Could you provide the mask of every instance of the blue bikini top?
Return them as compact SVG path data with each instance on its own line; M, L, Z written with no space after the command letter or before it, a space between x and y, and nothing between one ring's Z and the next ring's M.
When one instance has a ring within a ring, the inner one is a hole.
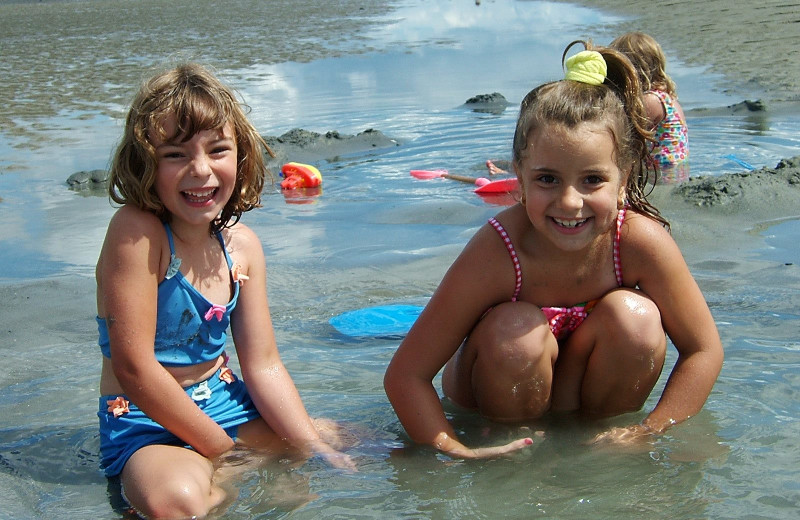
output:
M226 332L230 322L230 315L237 303L240 284L233 282L234 294L230 302L224 307L210 303L179 271L181 260L175 256L173 237L170 225L164 223L170 247L171 259L165 278L158 285L157 318L154 347L156 360L166 366L185 366L213 360L224 352L227 336ZM109 334L106 319L97 316L99 344L102 353L106 358L111 358ZM226 249L221 233L217 232L217 237L223 250L229 268L233 267L232 261Z

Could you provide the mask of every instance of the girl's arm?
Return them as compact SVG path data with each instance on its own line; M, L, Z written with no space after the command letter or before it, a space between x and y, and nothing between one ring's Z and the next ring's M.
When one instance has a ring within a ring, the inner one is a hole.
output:
M339 453L322 440L306 410L294 383L279 356L269 310L266 288L266 271L265 260L260 240L250 229L239 223L231 229L230 245L233 258L243 266L248 278L241 286L238 304L231 317L231 327L243 377L249 393L259 412L270 428L283 438L298 446L323 456L332 464L338 467L355 469L348 456Z
M659 97L653 93L645 93L643 96L643 103L647 116L651 123L653 130L663 121L666 116L666 111Z
M112 369L125 394L147 415L208 458L216 457L233 447L233 441L211 418L201 412L175 379L155 358L154 349L156 318L157 287L161 276L161 250L166 237L161 222L151 214L126 206L119 210L111 220L97 269L98 291L98 312L106 319L110 336Z
M484 312L492 305L509 298L514 286L514 277L509 258L499 238L490 234L494 232L487 224L478 232L448 271L435 293L397 350L385 374L384 385L388 397L407 433L416 442L431 445L453 457L469 458L498 456L521 448L531 443L530 439L521 439L502 446L471 449L461 443L447 419L432 380L453 355Z
M623 237L623 271L627 283L629 267L637 285L658 305L664 328L678 351L678 357L658 404L642 423L646 428L655 432L662 432L672 425L683 421L699 412L709 395L721 369L724 355L720 338L713 318L704 298L677 245L665 229L650 219L640 215L633 215L626 221L629 231Z

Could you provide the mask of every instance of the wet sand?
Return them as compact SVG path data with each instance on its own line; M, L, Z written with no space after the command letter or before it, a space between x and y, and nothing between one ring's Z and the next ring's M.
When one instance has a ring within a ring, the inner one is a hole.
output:
M644 0L580 0L580 4L624 17L620 22L594 27L582 37L609 41L621 33L636 30L645 32L657 39L669 54L690 65L708 65L708 71L724 75L727 83L723 91L743 101L731 107L708 107L699 111L705 115L732 114L755 109L768 118L771 112L788 111L800 114L800 77L797 72L800 61L800 2L773 0L758 2L731 2L727 0L711 0L702 4L685 0L660 5ZM775 157L775 167L711 177L694 177L678 186L672 185L658 186L650 199L673 222L673 232L690 258L701 250L738 249L754 238L752 231L766 222L797 218L800 206L800 157L787 158Z
M637 30L645 32L657 39L665 49L676 52L678 58L690 65L710 65L710 71L725 75L729 85L724 91L746 97L754 95L761 97L770 104L800 103L800 45L800 1L765 0L754 2L735 2L728 0L709 0L702 3L684 0L659 4L644 0L580 0L580 4L627 17L623 22L597 28L598 35L591 34L586 37L606 36L610 38L627 31Z

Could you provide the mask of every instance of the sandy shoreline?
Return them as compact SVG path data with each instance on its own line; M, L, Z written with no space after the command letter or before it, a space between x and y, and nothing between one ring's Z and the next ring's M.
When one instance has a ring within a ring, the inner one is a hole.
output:
M730 84L723 90L745 96L761 96L769 104L800 103L800 77L798 73L800 60L800 1L764 0L757 2L735 2L728 0L709 0L701 3L690 0L678 0L661 5L643 0L579 0L582 5L629 17L618 24L597 27L598 34L611 38L625 31L640 30L653 36L667 49L674 51L681 60L690 65L710 64L710 71L724 74Z

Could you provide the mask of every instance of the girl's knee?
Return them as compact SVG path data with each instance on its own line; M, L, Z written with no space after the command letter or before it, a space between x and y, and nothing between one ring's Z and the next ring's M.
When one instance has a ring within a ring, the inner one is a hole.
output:
M471 336L466 346L475 357L470 374L471 393L475 404L482 414L495 420L519 420L539 417L549 408L552 382L552 373L558 351L558 345L541 311L533 305L522 303L500 305L491 311Z
M214 468L210 461L193 451L178 447L153 445L143 448L136 452L126 465L121 476L123 491L130 504L141 514L148 518L179 518L204 517L215 507L224 501L226 493L212 482Z
M608 337L612 337L617 345L628 345L630 349L638 350L655 355L660 351L665 350L666 338L661 319L660 311L653 301L640 292L632 290L619 290L608 295L603 301L603 306L599 308L600 322L604 328Z
M479 357L501 364L514 363L522 357L531 360L554 356L557 352L557 343L551 333L545 316L538 307L522 302L503 303L490 311L475 328L468 341L470 347L474 347Z
M157 489L143 497L143 501L139 503L131 500L132 504L138 512L148 518L203 518L215 507L223 502L226 495L223 489L215 485L211 481L203 482L190 478L178 480L173 479L158 481Z
M648 397L662 370L666 354L666 337L657 306L643 294L633 290L620 290L611 294L597 306L590 316L593 325L584 331L592 336L581 338L587 341L591 338L594 347L584 375L581 394L582 408L588 411L610 415L639 409Z

